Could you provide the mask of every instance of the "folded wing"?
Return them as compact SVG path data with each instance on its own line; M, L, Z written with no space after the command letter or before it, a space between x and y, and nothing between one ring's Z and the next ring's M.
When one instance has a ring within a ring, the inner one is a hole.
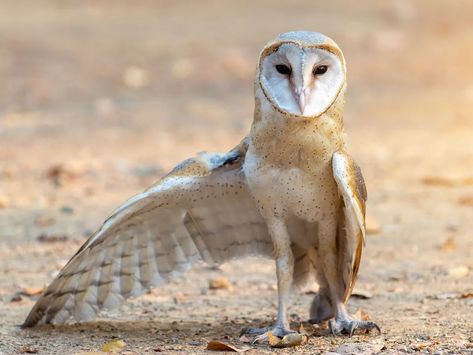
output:
M338 230L339 262L339 269L341 276L342 287L339 288L344 291L342 298L346 302L350 296L354 286L360 264L365 235L365 217L367 194L363 177L360 169L353 159L345 151L339 151L334 154L332 160L332 165L334 178L337 184L340 196L343 201L343 208Z
M63 323L72 317L79 321L92 320L101 308L115 308L128 297L140 295L150 288L162 284L188 269L197 262L220 263L238 256L255 255L271 256L273 248L266 226L248 192L245 177L241 168L246 152L247 145L244 141L238 147L226 154L203 153L178 165L171 173L142 193L130 199L115 211L102 226L79 250L45 291L31 311L23 325L29 327L42 323Z

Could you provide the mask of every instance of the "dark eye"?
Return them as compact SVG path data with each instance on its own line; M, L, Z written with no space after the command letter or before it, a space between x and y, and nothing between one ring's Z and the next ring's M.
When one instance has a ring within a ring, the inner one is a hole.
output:
M322 65L314 67L313 71L313 75L321 75L327 72L328 66L326 65Z
M280 64L275 66L277 71L281 74L286 75L290 75L292 71L290 67L286 65Z

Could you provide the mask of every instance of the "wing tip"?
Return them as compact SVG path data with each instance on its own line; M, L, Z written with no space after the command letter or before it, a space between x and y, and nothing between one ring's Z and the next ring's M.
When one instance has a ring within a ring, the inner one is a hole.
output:
M43 315L34 310L32 310L28 315L24 322L20 325L20 328L23 329L35 327L40 322L43 317Z

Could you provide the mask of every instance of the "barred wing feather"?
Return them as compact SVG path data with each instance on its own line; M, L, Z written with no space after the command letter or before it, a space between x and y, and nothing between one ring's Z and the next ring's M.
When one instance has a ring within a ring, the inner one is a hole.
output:
M238 256L255 255L271 256L273 248L266 226L249 194L241 167L246 150L243 142L239 147L227 154L202 154L181 164L159 182L144 192L137 195L118 208L96 233L84 244L45 291L31 311L23 325L29 327L43 323L63 323L72 317L79 322L93 319L101 308L115 308L127 298L140 295L150 288L162 284L188 269L197 262L220 263Z

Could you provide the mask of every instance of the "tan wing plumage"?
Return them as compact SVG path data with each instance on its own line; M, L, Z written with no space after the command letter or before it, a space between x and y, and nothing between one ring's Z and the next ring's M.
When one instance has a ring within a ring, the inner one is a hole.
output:
M365 235L365 218L367 194L363 177L360 169L354 160L344 150L334 153L332 161L333 174L341 197L344 205L341 217L337 236L339 249L339 266L342 277L343 287L344 292L343 299L346 303L354 287L361 259Z
M234 257L254 254L271 256L273 248L266 226L247 190L246 181L241 166L246 154L247 145L244 140L238 147L226 154L203 153L180 164L169 174L144 192L135 196L119 207L103 225L79 250L45 291L24 322L23 327L30 327L40 323L63 323L73 316L78 322L93 319L101 308L115 308L128 297L140 295L150 288L161 284L184 271L197 262L220 263Z

